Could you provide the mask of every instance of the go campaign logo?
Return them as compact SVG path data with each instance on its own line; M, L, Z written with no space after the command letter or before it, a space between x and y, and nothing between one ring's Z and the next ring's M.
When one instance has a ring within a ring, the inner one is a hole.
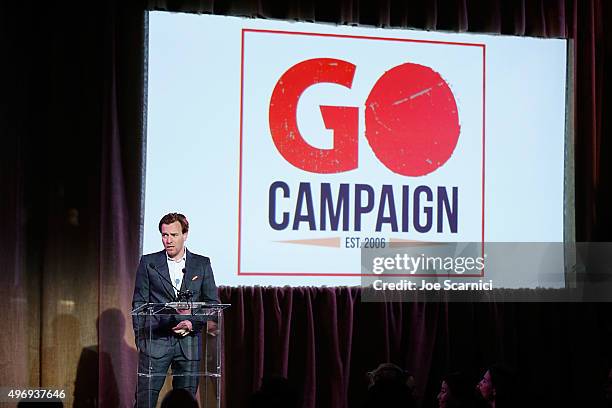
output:
M241 257L248 246L258 248L257 254L275 253L269 243L291 243L320 247L353 248L355 243L423 239L478 239L483 234L484 130L484 45L435 41L244 29L242 33L239 273L262 268L241 268ZM454 69L452 65L472 61L468 68Z
M385 72L374 85L365 103L365 135L374 153L381 163L395 173L406 176L422 176L434 171L448 160L456 146L460 130L457 108L453 93L440 74L429 67L411 63L404 63ZM300 62L288 69L276 83L269 105L269 121L271 135L278 150L285 159L296 167L314 173L338 173L358 169L358 108L343 106L320 106L321 114L325 127L333 131L333 149L316 148L305 141L297 125L297 107L301 95L311 86L321 83L334 83L350 89L353 82L356 66L348 61L329 58L316 58Z

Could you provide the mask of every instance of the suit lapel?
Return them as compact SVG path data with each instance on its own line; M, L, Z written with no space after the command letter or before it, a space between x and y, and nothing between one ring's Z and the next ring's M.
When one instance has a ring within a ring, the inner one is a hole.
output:
M170 284L171 280L167 263L167 256L165 251L161 251L160 255L156 263L157 268L160 274L164 277L160 279L165 290L172 300L176 300L175 292L173 288Z
M196 264L195 260L193 256L190 252L186 250L186 257L185 266L186 272L183 278L181 286L181 291L185 290L190 289L191 282L196 270Z

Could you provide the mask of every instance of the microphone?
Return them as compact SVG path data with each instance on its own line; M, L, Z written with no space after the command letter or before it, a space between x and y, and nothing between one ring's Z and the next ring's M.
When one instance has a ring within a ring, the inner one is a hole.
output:
M193 293L189 290L187 289L183 291L179 289L177 296L179 300L179 301L190 302L192 301ZM186 274L186 270L185 266L182 270L183 276L184 274L183 278L184 280Z
M172 282L167 278L159 272L155 265L153 263L149 263L149 267L154 270L155 270L159 277L160 277L171 285L171 287L175 289L180 293L180 290L176 288Z

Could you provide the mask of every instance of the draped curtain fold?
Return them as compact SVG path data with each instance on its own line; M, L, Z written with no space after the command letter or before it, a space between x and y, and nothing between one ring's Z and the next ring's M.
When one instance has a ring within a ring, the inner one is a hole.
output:
M570 38L572 51L574 123L576 235L578 240L610 240L612 226L610 165L610 127L612 86L604 74L611 69L612 41L605 24L612 20L611 6L603 0L411 0L352 0L227 1L152 0L146 1L84 3L74 1L37 5L7 1L1 5L0 24L9 75L5 75L0 184L3 230L11 239L0 247L2 274L0 297L8 302L7 312L16 318L11 339L2 340L0 386L65 386L69 391L68 403L80 406L130 407L135 381L135 354L129 314L133 277L140 250L144 154L142 147L144 104L145 9L422 29ZM358 406L367 385L366 372L389 360L413 372L426 407L431 405L444 370L464 367L472 374L491 361L504 361L521 369L528 384L543 382L548 388L567 390L566 402L591 407L599 394L600 372L611 363L608 348L611 330L608 305L362 303L357 288L301 288L221 287L221 300L233 304L226 314L224 399L225 407L243 406L265 375L283 375L295 383L303 398L303 408Z

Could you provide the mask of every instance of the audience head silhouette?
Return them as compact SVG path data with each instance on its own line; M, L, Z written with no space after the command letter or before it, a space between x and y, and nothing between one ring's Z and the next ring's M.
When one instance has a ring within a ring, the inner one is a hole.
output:
M250 403L250 408L294 408L298 406L298 394L286 378L279 376L271 376L263 378L261 388L251 396Z
M454 372L443 377L439 394L437 396L438 404L439 408L471 408L482 405L477 398L473 385L466 376L459 372Z
M368 373L370 382L364 407L369 408L377 407L396 408L394 407L410 408L415 406L415 402L413 394L414 377L398 366L391 363L384 363L379 365L376 369Z
M515 377L511 370L505 367L498 365L493 365L487 369L477 387L483 399L488 403L489 407L499 408L503 408L512 404L515 399Z
M173 389L168 392L161 403L161 408L198 408L199 405L194 397L188 390L184 389Z

